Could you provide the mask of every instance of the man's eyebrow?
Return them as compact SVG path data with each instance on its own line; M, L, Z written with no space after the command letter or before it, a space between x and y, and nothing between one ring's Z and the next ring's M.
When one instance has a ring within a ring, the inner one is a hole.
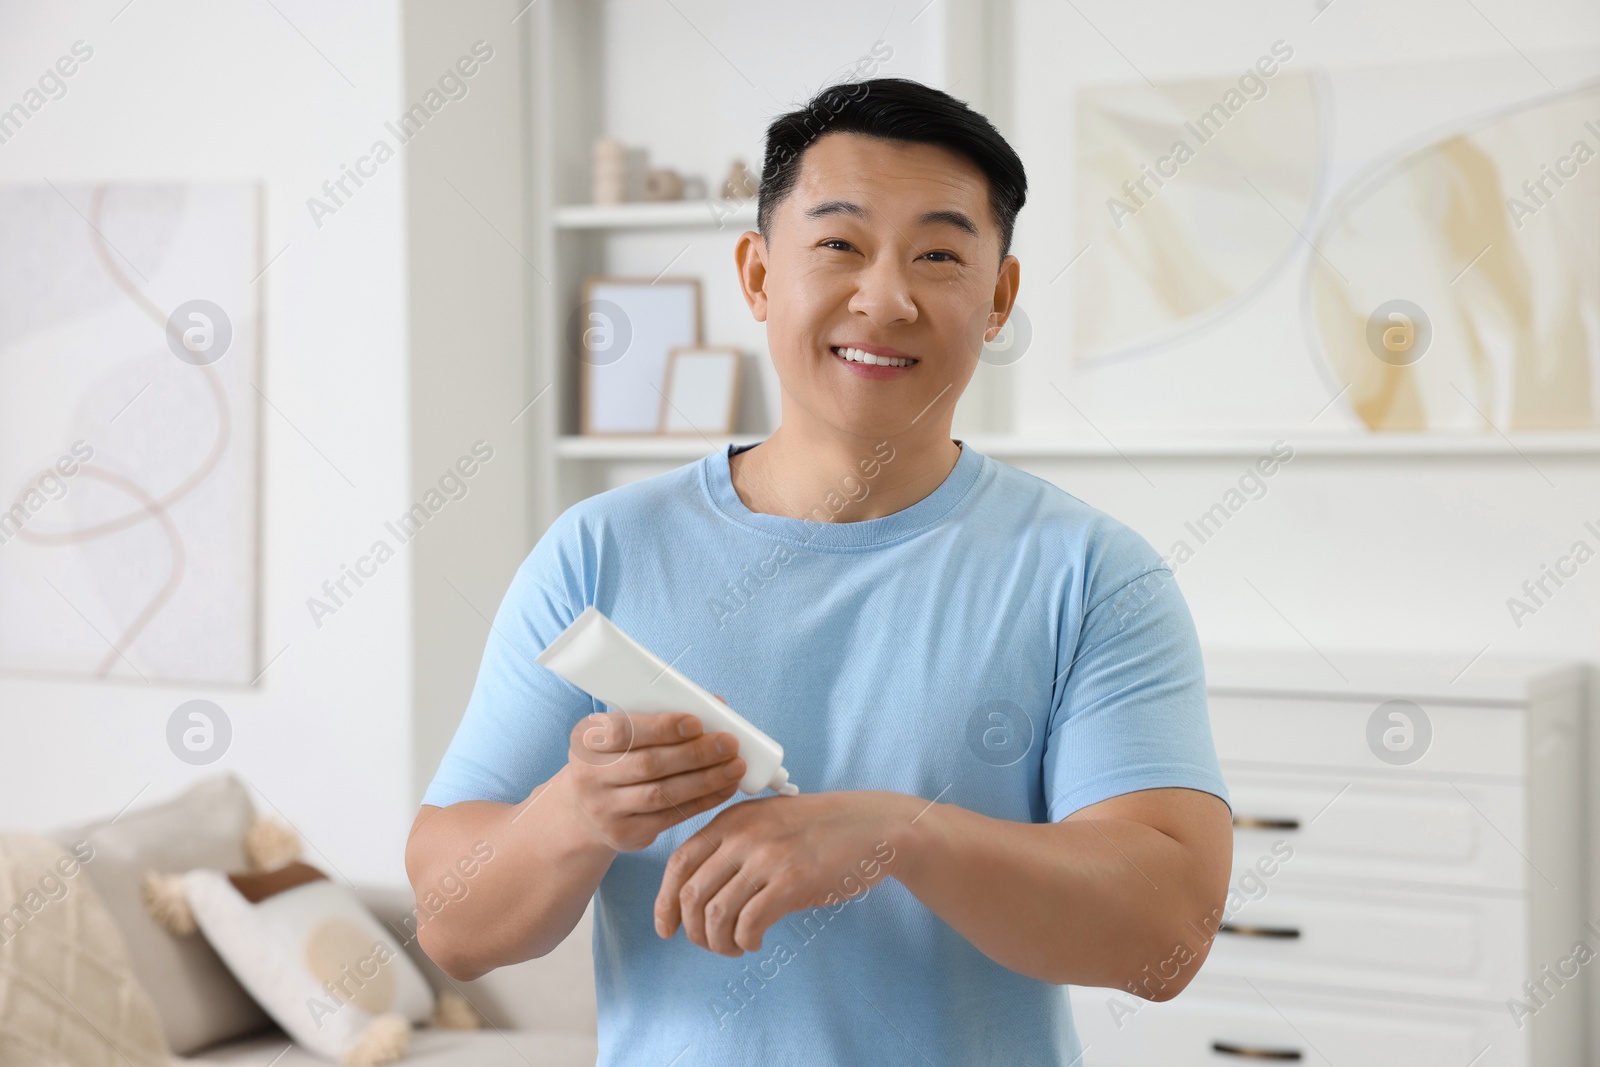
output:
M830 200L814 205L805 212L806 219L817 219L836 214L846 214L865 219L867 212L861 206L853 202L842 200Z
M919 226L941 224L953 226L973 236L979 236L978 227L966 213L952 208L925 212L916 219ZM863 207L851 201L841 200L832 200L818 203L805 211L806 219L818 219L833 215L842 214L864 219L868 213Z
M971 218L965 213L958 210L949 209L926 212L917 219L919 225L926 225L942 223L956 227L973 236L979 236L978 228Z

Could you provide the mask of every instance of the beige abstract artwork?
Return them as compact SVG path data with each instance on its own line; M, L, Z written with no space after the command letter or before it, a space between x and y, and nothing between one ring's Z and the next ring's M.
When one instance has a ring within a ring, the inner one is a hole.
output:
M255 184L62 184L0 187L0 671L109 681L250 684L259 675L259 487L261 192Z
M1310 367L1356 426L1371 431L1576 431L1596 428L1600 392L1600 80L1451 116L1437 113L1442 88L1474 77L1472 64L1352 73L1283 68L1243 86L1236 77L1084 88L1078 98L1077 217L1083 243L1102 249L1075 272L1073 353L1080 368L1133 359L1227 358L1205 347L1212 327L1230 318L1300 324L1300 337L1275 327L1259 331L1285 374L1292 358ZM1293 412L1261 411L1262 424L1300 417ZM1408 108L1419 113L1408 132Z
M1229 78L1084 89L1079 96L1077 169L1080 234L1108 254L1086 258L1076 271L1075 350L1084 361L1114 359L1150 351L1196 331L1227 312L1274 275L1274 268L1295 251L1296 235L1276 213L1299 225L1315 203L1320 153L1314 81L1304 73L1280 71L1251 97Z
M1535 103L1407 153L1341 192L1312 240L1328 257L1310 262L1307 285L1313 334L1363 424L1374 430L1474 429L1577 430L1596 426L1597 332L1600 328L1600 162L1600 85ZM1400 294L1426 311L1433 332L1429 350L1414 362L1395 365L1373 358L1365 335L1370 308Z

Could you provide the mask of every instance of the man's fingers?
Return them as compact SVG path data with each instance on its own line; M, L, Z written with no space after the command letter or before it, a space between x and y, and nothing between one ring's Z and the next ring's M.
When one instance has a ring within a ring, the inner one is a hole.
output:
M784 904L781 890L769 883L743 903L733 929L732 940L741 951L758 951L761 947L765 931L790 911Z
M738 790L735 782L724 790L651 812L626 816L630 821L653 837L695 815L716 807L732 797Z
M658 811L687 811L686 805L707 796L729 797L738 787L738 783L745 773L746 765L742 759L734 758L710 766L626 787L621 799L627 809L637 813L646 814Z
M686 713L634 713L616 711L593 713L581 720L571 733L574 748L597 754L615 754L653 746L676 744L703 735L703 727L698 716Z
M693 835L674 852L667 862L654 910L657 933L664 938L671 937L682 919L679 894L683 885L715 850L718 842L703 831Z
M702 735L692 740L670 745L666 744L639 748L614 758L605 777L609 781L618 786L658 781L727 762L737 753L737 741L731 734L720 732Z
M745 951L735 938L736 926L750 900L765 888L758 885L742 870L734 870L729 862L730 875L708 900L702 893L696 898L702 904L698 917L702 925L701 944L710 950L719 954L737 957ZM694 890L708 867L714 866L716 859L705 865L685 889ZM688 912L686 912L685 927L689 930Z
M712 951L720 951L708 938L708 925L731 925L736 916L736 901L742 898L737 888L729 892L729 900L720 900L730 880L744 883L743 877L734 864L720 853L714 853L705 859L679 889L680 915L685 934L692 943ZM731 941L731 928L728 932Z

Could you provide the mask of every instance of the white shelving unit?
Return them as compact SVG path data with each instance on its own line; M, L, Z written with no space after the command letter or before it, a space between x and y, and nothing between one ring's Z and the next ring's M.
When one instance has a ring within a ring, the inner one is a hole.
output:
M730 257L737 235L754 227L757 202L711 199L595 205L589 202L589 164L594 138L615 132L605 129L608 47L607 5L596 0L547 0L531 10L531 210L530 260L538 273L533 282L530 367L534 393L543 391L528 412L531 461L533 528L541 531L568 505L609 485L609 464L629 461L684 462L709 450L705 443L625 438L585 438L578 436L578 361L573 316L585 276L617 273L618 249L644 237L682 239L687 246L716 246ZM706 343L722 342L716 322L707 322ZM663 261L670 274L697 273Z
M746 201L702 200L610 205L570 204L557 207L554 214L554 225L561 230L625 230L639 228L721 228L737 226L736 233L754 227L756 220L756 201L752 199Z

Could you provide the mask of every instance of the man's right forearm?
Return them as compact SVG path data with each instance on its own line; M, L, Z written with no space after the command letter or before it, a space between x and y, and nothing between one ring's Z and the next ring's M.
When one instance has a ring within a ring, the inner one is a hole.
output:
M417 935L423 950L452 978L469 981L497 967L544 955L557 946L575 927L617 852L599 840L574 802L569 769L564 768L519 804L469 800L443 808L424 806L413 826L406 848L406 870L418 902L442 900L444 905L432 913L419 906ZM464 879L461 864L478 867L472 877ZM493 859L481 862L489 848Z

